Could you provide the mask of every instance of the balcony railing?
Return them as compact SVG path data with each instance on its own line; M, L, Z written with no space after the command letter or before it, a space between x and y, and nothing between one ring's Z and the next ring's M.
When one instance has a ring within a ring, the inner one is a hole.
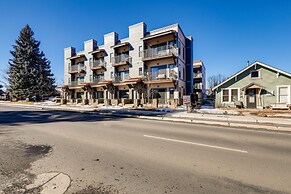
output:
M68 86L77 86L83 84L84 84L84 79L80 79L82 80L72 81L68 84L70 85Z
M96 60L90 63L91 70L92 69L96 69L105 68L106 66L106 62L102 60L98 59L100 60Z
M172 46L173 47L165 46L161 46L159 47L147 49L143 51L141 51L141 55L144 61L145 60L151 60L151 59L167 57L172 56L177 56L178 52L178 49L176 47Z
M194 73L194 78L202 78L202 73Z
M202 89L202 83L195 83L194 85L194 89Z
M97 85L99 82L103 82L104 81L104 77L97 77L99 78L94 78L92 82L93 85Z
M130 78L129 74L123 74L125 75L114 76L112 80L113 83L119 83L129 79Z
M87 70L86 69L86 68L84 64L80 65L75 65L69 66L68 71L70 73L75 73L83 71Z
M132 58L128 55L126 54L121 54L123 55L119 55L111 58L111 62L113 66L124 65L130 63L131 63Z
M176 71L170 70L164 70L166 71L152 72L146 72L144 77L145 81L149 81L162 80L177 80L178 78L178 73Z

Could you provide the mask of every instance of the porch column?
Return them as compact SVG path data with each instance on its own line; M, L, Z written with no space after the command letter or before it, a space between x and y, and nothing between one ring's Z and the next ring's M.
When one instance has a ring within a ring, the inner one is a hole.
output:
M170 91L168 87L166 90L166 99L169 100L170 98Z
M104 93L103 96L104 94L104 99L108 99L107 90L104 90L103 93Z
M137 94L136 90L133 90L133 99L137 99Z

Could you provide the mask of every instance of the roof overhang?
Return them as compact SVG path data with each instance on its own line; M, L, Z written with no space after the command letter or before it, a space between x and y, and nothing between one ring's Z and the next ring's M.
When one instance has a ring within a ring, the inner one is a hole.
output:
M260 85L256 83L251 83L242 88L242 90L251 89L265 89L265 87Z
M124 46L128 46L131 44L128 42L123 42L125 43L120 43L116 45L110 47L114 49L116 48L119 48Z
M103 52L105 52L105 49L97 49L97 50L89 52L89 54L95 54Z
M283 75L287 76L291 78L291 74L276 68L261 62L255 61L255 62L248 66L243 69L237 73L227 79L218 85L213 88L213 90L215 90L232 79L236 77L240 74L247 70L256 65L259 65L266 68L274 71Z
M72 60L73 59L82 58L80 57L85 57L85 55L83 54L79 54L81 55L76 55L72 57L66 58Z
M153 35L149 35L142 38L140 39L144 40L148 40L163 36L169 35L170 34L174 34L175 36L176 32L177 31L172 30L168 30L170 31L167 31L159 33Z

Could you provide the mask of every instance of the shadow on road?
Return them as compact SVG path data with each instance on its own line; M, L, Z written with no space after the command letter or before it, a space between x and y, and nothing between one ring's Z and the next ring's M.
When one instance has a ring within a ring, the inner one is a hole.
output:
M137 110L103 110L101 109L97 111L87 112L83 113L77 112L69 112L58 110L15 110L4 110L0 111L0 125L16 125L26 123L30 124L37 123L65 122L80 122L84 121L88 122L92 122L108 120L119 120L123 117L134 117L142 115L143 116L162 116L167 114L168 112L157 111Z
M84 121L88 122L92 122L108 120L117 120L121 119L121 118L110 116L105 116L107 117L102 116L92 113L81 113L73 112L55 111L43 110L45 111L40 110L38 111L23 110L19 111L0 111L0 126L3 125L13 125L26 124L24 123L31 124L51 123L54 122L80 122Z

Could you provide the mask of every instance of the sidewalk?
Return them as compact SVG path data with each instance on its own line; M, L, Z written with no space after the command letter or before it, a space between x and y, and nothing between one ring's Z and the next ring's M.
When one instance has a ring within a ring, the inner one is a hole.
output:
M86 112L92 114L96 114L121 117L127 117L143 119L158 120L174 122L178 122L198 124L216 125L223 126L239 127L256 129L260 129L291 132L291 119L287 118L275 118L261 117L245 113L241 116L225 115L210 114L196 113L188 113L183 110L175 110L171 112L157 111L152 111L141 109L129 109L118 107L105 107L93 108L89 106L77 106L55 105L43 105L39 104L31 105L16 104L4 103L0 103L1 104L14 107L31 108L50 110L70 111L77 112Z

